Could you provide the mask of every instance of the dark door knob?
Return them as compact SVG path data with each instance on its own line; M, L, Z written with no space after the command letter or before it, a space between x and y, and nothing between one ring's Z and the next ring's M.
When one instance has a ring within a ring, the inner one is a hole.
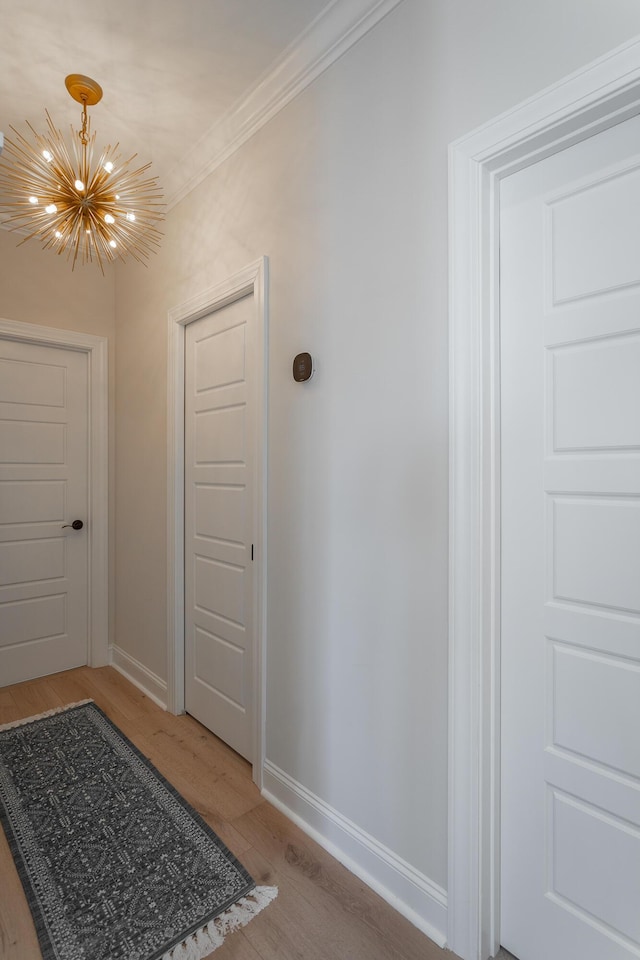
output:
M66 524L62 525L62 528L71 527L75 530L81 530L84 524L82 520L76 519L70 524Z

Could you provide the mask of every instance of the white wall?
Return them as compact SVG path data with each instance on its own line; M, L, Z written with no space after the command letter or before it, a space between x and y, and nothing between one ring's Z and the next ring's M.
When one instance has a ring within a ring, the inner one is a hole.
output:
M114 269L106 269L104 277L98 269L77 267L73 272L64 257L42 249L36 240L20 245L21 237L0 228L0 316L4 319L82 332L108 338L109 388L109 451L110 463L109 486L110 519L109 528L109 581L110 591L109 616L110 624L109 637L112 642L115 617L115 552L114 548L115 522L115 387L114 346L115 318Z
M162 250L148 269L117 269L117 643L156 675L165 676L166 318L167 310L266 253L270 257L269 534L267 756L276 769L373 837L435 885L446 888L447 876L447 143L639 32L640 8L634 0L482 0L406 0L170 213ZM303 349L317 358L318 375L304 387L291 381L291 359ZM442 914L430 911L428 889L422 918L437 925Z

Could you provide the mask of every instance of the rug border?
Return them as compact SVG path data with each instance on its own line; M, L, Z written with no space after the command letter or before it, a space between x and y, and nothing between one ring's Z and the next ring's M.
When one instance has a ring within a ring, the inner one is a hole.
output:
M93 699L89 698L84 700L68 704L42 712L42 713L13 721L0 725L0 732L29 724L44 719L48 718L57 714L67 712L78 707L84 706L95 702Z
M259 888L247 870L198 812L119 728L93 699L87 699L2 725L0 732L38 722L60 714L91 707L113 732L145 767L149 769L171 796L186 812L234 865L247 882L244 887L212 914L204 917L194 926L181 932L177 938L168 942L145 960L162 960L218 919L228 910L258 889L266 890L272 888ZM44 960L58 960L58 954L48 930L46 919L34 890L25 860L20 850L20 845L4 803L0 797L0 818L13 860L27 900ZM33 905L38 909L36 917ZM44 934L44 939L40 934L41 930Z

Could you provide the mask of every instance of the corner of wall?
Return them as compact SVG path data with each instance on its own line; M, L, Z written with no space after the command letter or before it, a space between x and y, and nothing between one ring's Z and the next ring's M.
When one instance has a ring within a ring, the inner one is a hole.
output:
M110 646L109 662L114 668L139 689L157 705L163 709L167 710L167 683L155 674L144 665L115 644Z

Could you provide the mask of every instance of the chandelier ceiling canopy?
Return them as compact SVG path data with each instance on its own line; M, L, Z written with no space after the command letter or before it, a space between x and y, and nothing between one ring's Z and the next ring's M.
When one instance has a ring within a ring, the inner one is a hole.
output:
M137 155L122 161L118 145L105 147L95 165L93 161L96 134L91 132L87 108L101 102L103 91L97 82L83 75L71 74L64 80L71 98L82 104L81 126L78 132L71 127L71 151L46 110L47 132L40 134L28 123L33 139L33 143L12 127L15 139L5 138L4 151L0 159L0 212L7 227L26 234L22 243L33 238L39 239L44 247L66 253L72 264L97 262L103 271L105 263L130 256L143 263L158 247L162 236L157 226L164 218L164 204L157 177L146 177L151 163L135 168L132 164Z

